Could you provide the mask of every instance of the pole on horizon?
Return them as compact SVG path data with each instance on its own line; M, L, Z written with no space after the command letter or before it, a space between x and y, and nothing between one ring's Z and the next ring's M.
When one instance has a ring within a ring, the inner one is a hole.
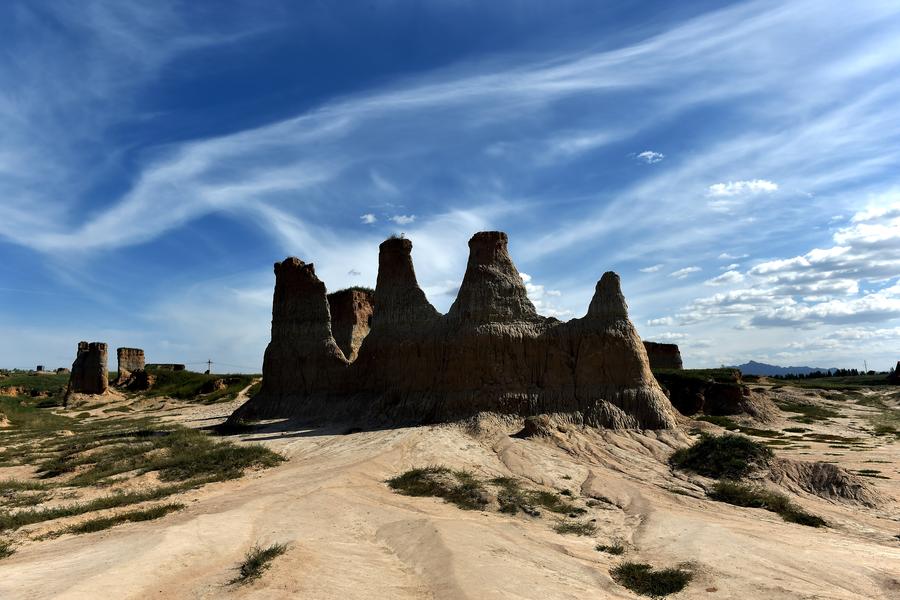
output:
M206 374L211 374L211 369L212 361L210 360L207 361L208 365L208 369L206 370Z

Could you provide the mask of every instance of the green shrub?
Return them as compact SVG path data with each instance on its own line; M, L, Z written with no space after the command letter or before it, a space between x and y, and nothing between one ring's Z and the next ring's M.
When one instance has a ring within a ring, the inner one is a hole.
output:
M803 423L808 424L834 417L840 416L840 413L832 409L793 401L781 400L775 400L775 402L780 409L786 412L798 413L802 416L790 417L790 420Z
M679 569L668 569L654 570L650 564L626 562L615 567L611 572L611 576L617 583L638 594L647 596L658 597L676 593L685 588L692 578L692 573Z
M0 559L8 557L15 553L15 550L11 541L7 540L0 540Z
M703 434L699 440L689 447L678 450L671 455L669 462L673 468L691 471L712 478L739 479L765 463L772 455L772 451L763 445L745 437L736 435L711 436Z

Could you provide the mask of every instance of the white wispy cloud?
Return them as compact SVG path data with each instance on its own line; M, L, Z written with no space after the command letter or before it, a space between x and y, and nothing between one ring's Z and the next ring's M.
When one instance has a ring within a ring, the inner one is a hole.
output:
M371 213L367 213L360 216L360 218L363 224L373 224L377 221L377 217Z
M699 272L703 268L696 266L691 266L676 270L669 274L670 277L673 277L678 279L682 279L693 273Z
M732 181L725 183L717 183L709 186L708 191L708 195L715 198L730 197L746 194L771 193L778 190L778 184L771 181L760 179L742 181Z
M664 265L662 264L657 264L650 266L639 269L640 272L647 273L652 273L657 272L662 269Z
M663 153L647 150L637 154L636 157L639 160L644 162L648 164L653 164L661 161L666 157Z
M415 222L417 217L414 215L395 215L390 217L390 220L399 225L406 225Z

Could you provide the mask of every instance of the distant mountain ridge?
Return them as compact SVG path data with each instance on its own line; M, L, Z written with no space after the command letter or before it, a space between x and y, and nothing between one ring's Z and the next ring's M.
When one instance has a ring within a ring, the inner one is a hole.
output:
M837 370L833 368L819 368L804 366L791 366L785 367L752 361L732 367L740 370L742 374L749 375L774 376L777 375L807 375L814 372L827 372Z

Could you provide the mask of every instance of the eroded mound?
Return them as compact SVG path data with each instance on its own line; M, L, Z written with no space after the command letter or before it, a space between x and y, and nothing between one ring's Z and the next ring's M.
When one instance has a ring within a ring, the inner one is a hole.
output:
M507 235L501 232L479 232L471 238L468 266L457 297L446 316L433 309L418 285L411 257L412 243L407 239L390 239L381 244L371 328L351 363L334 340L325 285L316 277L313 265L291 258L275 265L276 282L273 306L272 339L265 353L262 391L232 415L232 420L293 417L389 422L433 422L454 420L485 412L526 416L547 413L577 414L586 425L616 428L662 429L675 427L674 410L652 375L644 347L629 318L618 275L609 271L600 279L586 315L565 323L538 315L507 250Z
M880 504L883 500L876 491L861 478L834 464L823 462L811 462L799 461L783 458L776 458L769 463L770 477L773 481L793 491L802 491L834 501L854 503L872 507Z

